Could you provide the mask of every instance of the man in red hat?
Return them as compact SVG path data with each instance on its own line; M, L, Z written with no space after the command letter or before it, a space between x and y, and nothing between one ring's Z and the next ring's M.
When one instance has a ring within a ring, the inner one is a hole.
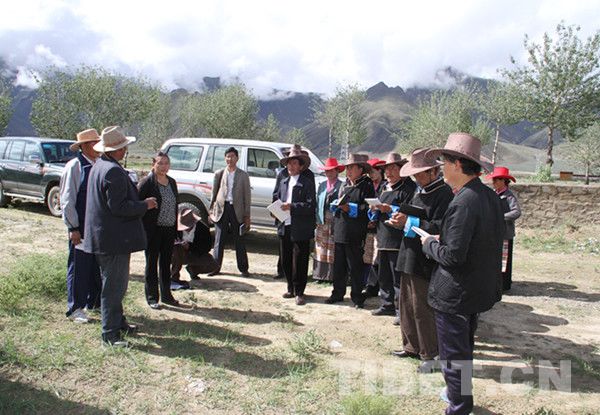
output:
M443 218L439 235L428 235L421 238L424 253L436 262L431 279L428 294L428 303L435 311L440 361L447 387L441 392L449 404L445 414L468 414L473 409L472 380L474 339L479 314L492 308L501 298L500 273L502 242L504 235L504 221L501 203L495 192L481 182L479 177L482 168L491 171L492 165L481 157L481 141L468 133L451 133L444 148L431 150L425 153L432 156L443 156L444 178L455 194Z

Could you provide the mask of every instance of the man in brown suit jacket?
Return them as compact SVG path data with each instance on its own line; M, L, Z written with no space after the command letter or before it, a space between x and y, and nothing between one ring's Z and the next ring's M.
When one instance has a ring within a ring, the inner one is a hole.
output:
M213 256L219 266L217 270L209 275L219 274L222 263L224 246L224 232L230 233L233 237L236 251L237 266L242 276L248 277L248 259L243 235L250 229L250 217L251 197L249 177L245 171L237 168L237 162L239 158L238 152L233 146L225 150L225 159L227 167L216 172L214 178L210 211L210 216L215 225L215 239L213 251Z

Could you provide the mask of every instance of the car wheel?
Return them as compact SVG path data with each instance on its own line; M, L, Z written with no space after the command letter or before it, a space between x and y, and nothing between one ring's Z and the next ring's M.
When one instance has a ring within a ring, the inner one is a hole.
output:
M5 207L10 203L11 199L10 197L5 195L3 188L2 182L0 182L0 207Z
M56 185L51 187L47 194L46 199L46 204L50 212L54 216L59 217L62 215L62 211L60 203L60 191L59 186Z
M206 210L203 205L198 207L195 203L187 201L185 202L179 203L178 207L179 211L185 208L189 208L190 209L201 218L202 222L207 225L209 224L208 218L208 214Z

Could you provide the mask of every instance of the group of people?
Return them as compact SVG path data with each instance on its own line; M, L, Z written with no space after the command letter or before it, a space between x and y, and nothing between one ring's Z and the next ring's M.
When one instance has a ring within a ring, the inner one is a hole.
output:
M396 315L402 332L402 349L393 352L394 356L421 358L420 373L441 368L447 385L441 397L449 403L447 413L467 413L474 407L470 380L460 375L472 365L474 338L479 313L489 310L502 297L502 291L510 289L515 218L520 216L519 204L507 185L514 179L506 168L492 166L481 154L481 141L467 133L451 133L444 148L422 148L414 150L408 159L392 151L384 161L353 153L343 165L333 158L326 159L323 168L326 179L316 188L308 154L295 144L282 159L272 198L286 215L276 222L280 244L278 271L288 282L283 297L294 299L297 305L307 304L305 295L312 238L314 243L313 279L333 281L332 294L324 301L328 304L343 302L350 279L350 298L356 308L364 308L365 299L376 291L381 303L372 315ZM223 258L224 235L233 235L238 269L242 276L250 276L244 237L251 225L250 210L251 198L248 174L237 167L238 151L232 147L225 151L226 167L215 173L209 214L216 227L214 245L208 227L192 209L178 209L177 183L168 176L169 156L159 152L153 157L151 173L136 186L120 163L134 137L126 137L118 127L107 127L99 136L94 129L80 132L72 148L81 152L66 166L61 185L62 214L69 231L68 290L68 317L77 320L88 320L84 310L101 308L103 341L113 345L126 345L121 334L136 331L123 316L122 300L127 289L130 253L146 250L145 295L150 308L161 308L160 303L179 307L171 292L171 284L187 285L179 276L184 263L192 279L202 273L219 274ZM490 172L494 191L480 180L483 169ZM345 181L338 178L345 171Z

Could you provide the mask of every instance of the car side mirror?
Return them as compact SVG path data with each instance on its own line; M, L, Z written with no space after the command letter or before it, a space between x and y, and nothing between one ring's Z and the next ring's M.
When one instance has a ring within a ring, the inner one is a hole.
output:
M29 162L33 164L43 164L43 162L39 154L31 154L28 159Z

